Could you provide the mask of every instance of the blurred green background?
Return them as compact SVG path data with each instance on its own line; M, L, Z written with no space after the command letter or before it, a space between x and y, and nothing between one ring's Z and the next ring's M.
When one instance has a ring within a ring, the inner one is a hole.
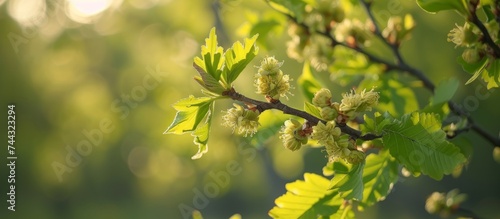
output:
M304 171L319 173L326 160L320 149L306 148L293 153L283 148L273 132L263 133L252 141L232 135L230 130L221 127L221 114L216 114L208 154L198 160L189 159L197 150L190 136L162 135L176 114L170 104L191 94L201 96L200 87L192 78L196 73L191 64L210 29L216 25L221 44L225 46L244 37L244 26L256 16L271 16L265 1L221 0L90 0L47 1L43 0L0 0L0 46L1 120L0 133L7 138L7 104L16 104L16 212L7 211L7 145L1 149L0 193L3 200L0 210L0 218L182 218L181 208L201 206L200 210L205 218L227 218L237 212L245 218L268 218L267 213L274 205L274 199L285 193L285 183L300 179ZM486 218L500 218L500 165L491 159L492 145L472 133L463 136L470 141L474 151L471 162L458 179L449 176L438 182L426 177L402 178L386 200L360 214L360 218L434 218L423 210L425 199L434 191L446 192L456 187L470 196L463 206ZM462 18L452 12L429 15L421 11L413 1L389 0L376 2L375 14L383 21L390 15L413 14L417 23L412 39L402 45L403 53L409 62L426 73L435 83L455 75L462 83L454 99L460 103L465 98L475 94L476 88L484 86L479 80L467 86L463 85L469 76L454 61L461 52L445 40L448 32ZM474 118L492 133L500 132L499 91L494 89L487 99L478 101L478 107L471 112ZM286 61L283 70L294 78L298 77L302 64L285 57L287 35L271 32L266 39L271 48L261 50L259 55L250 66L257 65L263 56L272 55ZM255 69L249 67L235 83L239 91L255 98L252 80ZM325 74L319 76L337 94L355 85L341 87ZM298 92L285 103L297 107L302 107L303 96ZM416 93L423 107L431 93L418 87ZM262 123L273 123L282 114L266 112ZM228 101L216 104L216 113L229 108L232 103ZM199 198L197 194L207 189L213 197ZM225 175L228 168L237 170L235 174ZM80 156L75 152L79 147L86 156ZM402 80L414 80L404 76ZM217 187L211 186L221 180Z

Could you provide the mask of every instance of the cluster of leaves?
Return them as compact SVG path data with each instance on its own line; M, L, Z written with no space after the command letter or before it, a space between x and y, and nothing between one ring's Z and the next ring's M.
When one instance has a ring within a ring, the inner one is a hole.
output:
M400 56L397 48L409 35L414 27L412 16L390 18L384 30L379 30L373 19L364 22L353 20L351 13L364 7L369 10L369 3L344 0L290 0L267 0L271 7L290 18L289 29L291 40L288 44L290 57L304 62L302 74L297 81L301 91L312 103L306 102L303 111L285 105L278 100L290 91L289 77L279 69L283 63L271 57L264 58L255 77L256 92L265 96L266 102L252 99L236 92L232 84L257 54L257 36L245 40L244 44L237 42L230 48L225 50L217 45L215 29L211 31L201 52L201 57L195 57L194 66L200 75L194 78L204 89L205 97L196 98L191 96L174 104L174 108L178 111L174 120L166 132L177 134L192 133L200 150L192 159L200 158L208 149L207 145L215 100L228 98L245 103L228 110L224 117L225 125L242 134L253 135L259 128L259 117L265 110L276 109L305 119L304 124L292 119L286 121L281 131L281 138L286 148L296 150L308 143L324 145L330 158L323 170L323 176L311 173L304 173L304 179L286 185L287 193L276 200L276 205L268 214L275 218L315 218L320 217L349 218L354 216L354 209L362 210L385 199L398 179L398 171L400 167L414 176L425 175L437 180L463 167L469 155L462 147L450 142L446 135L455 130L449 126L443 127L443 121L450 113L449 103L460 83L454 79L441 82L438 86L431 85L434 94L425 107L420 108L410 86L398 80L398 74L389 74L395 70L410 71ZM315 78L312 67L317 70L328 70L336 79L350 83L356 79L361 79L357 90L344 95L340 103L331 101L333 95ZM430 12L453 9L470 15L470 1L444 1L418 0L419 6ZM393 50L400 65L392 64L369 53L365 48L370 48L370 38L378 38ZM263 27L261 23L255 23L248 29L255 30ZM496 55L491 51L486 59L495 61ZM492 64L486 64L481 71L490 72ZM372 108L377 111L371 116L364 113ZM487 47L492 46L478 39L477 43ZM381 92L364 91L375 87ZM335 153L330 145L342 145L346 147L335 147ZM329 9L325 10L323 5L328 5ZM357 154L354 160L350 154ZM268 25L269 29L278 25Z
M223 98L222 93L232 88L232 84L243 70L258 53L258 49L255 45L257 35L245 40L244 44L238 42L234 43L232 47L224 51L223 48L218 46L217 38L214 27L210 32L209 36L206 40L206 45L202 46L201 51L201 57L196 57L193 64L194 68L198 71L199 75L193 78L205 89L201 91L206 94L206 97L198 97L190 96L177 102L173 106L177 111L175 118L171 125L166 129L165 134L180 134L191 133L194 137L194 142L199 148L198 152L191 159L198 159L208 151L208 142L214 107L214 101ZM204 123L200 124L204 119Z
M500 17L500 1L489 1L467 0L458 1L452 0L417 0L420 7L426 11L432 13L448 10L454 10L464 17L465 21L463 25L458 25L450 31L448 41L455 43L457 47L465 47L461 57L458 57L458 61L465 71L469 72L473 76L465 83L468 84L475 80L480 76L487 84L488 89L500 86L500 56L499 37L500 27L499 23ZM477 13L479 11L484 12L484 20L480 20Z

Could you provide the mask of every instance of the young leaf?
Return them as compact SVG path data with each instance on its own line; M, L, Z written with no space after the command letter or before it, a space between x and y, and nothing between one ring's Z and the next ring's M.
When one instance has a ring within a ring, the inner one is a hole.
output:
M308 113L318 118L321 118L321 116L319 108L308 102L304 102L304 110Z
M459 85L459 81L455 78L450 78L450 79L443 81L436 87L432 101L431 101L433 106L434 105L448 102L453 96L457 90Z
M199 84L212 93L216 95L220 95L224 90L226 90L219 82L219 81L215 79L212 75L208 74L204 69L195 62L194 64L193 62L193 67L197 70L200 75L201 76L195 76L194 78Z
M198 147L198 152L190 158L193 159L197 159L201 158L204 154L208 152L208 142L211 125L212 119L212 113L214 110L214 104L211 104L210 109L207 114L207 116L206 123L200 126L191 134L194 138L194 142Z
M322 88L321 84L319 83L313 75L311 71L311 68L309 62L304 62L304 65L301 76L299 77L297 81L305 97L309 101L313 99L315 92Z
M331 181L329 187L331 189L337 189L341 196L346 199L350 199L361 200L363 197L363 182L362 178L364 162L356 165L349 164L343 161L336 161L333 165L334 172L334 176Z
M487 70L483 72L482 77L485 82L487 82L487 89L496 88L494 87L499 87L500 81L500 60L497 59L495 60L490 61L489 66L485 69Z
M363 172L363 181L364 185L363 198L360 204L363 207L367 207L385 199L385 198L390 192L394 183L396 183L398 178L398 164L395 159L391 156L387 150L383 150L376 154L371 154L366 157L365 166Z
M298 180L292 183L288 183L286 186L287 191L286 194L281 196L275 200L276 206L268 212L272 218L282 218L286 219L291 218L317 218L322 216L325 217L334 214L340 207L344 200L338 196L338 192L335 190L329 190L329 180L321 176L311 173L304 173L304 181Z
M374 113L375 118L373 119L369 117L365 114L364 117L365 124L361 124L361 130L366 133L382 134L383 129L386 125L390 124L393 119L391 115L387 112L386 111L383 115L378 112Z
M390 153L411 172L420 172L438 180L442 179L444 174L449 174L459 165L463 163L466 159L460 152L459 148L446 140L446 134L441 129L441 122L434 114L422 113L414 113L403 116L401 120L397 120L392 124L387 125L383 128L385 133L383 136L384 147L389 149Z
M217 38L215 28L212 28L210 32L209 37L205 39L206 44L201 47L201 57L194 57L194 65L199 67L206 73L213 77L216 81L219 81L224 61L223 52L223 48L218 46ZM197 69L199 72L201 71Z
M463 15L468 15L467 4L468 6L467 1L463 0L417 0L417 4L425 11L429 13L436 13L440 11L449 10L456 10Z
M457 90L459 85L459 81L455 78L450 78L450 79L442 81L436 88L434 91L434 94L430 101L429 105L428 105L423 109L419 112L435 113L442 117L444 117L449 113L449 109L447 103L453 96Z
M195 130L202 119L206 117L209 112L210 107L213 102L213 98L205 97L196 98L192 95L187 98L181 100L174 104L173 106L177 111L176 115L171 125L167 129L163 134L183 134Z
M234 43L232 47L228 49L225 53L225 66L223 72L223 78L227 83L229 85L238 77L243 70L251 61L258 53L258 48L255 44L258 37L258 33L251 38L245 40L244 46L238 41Z

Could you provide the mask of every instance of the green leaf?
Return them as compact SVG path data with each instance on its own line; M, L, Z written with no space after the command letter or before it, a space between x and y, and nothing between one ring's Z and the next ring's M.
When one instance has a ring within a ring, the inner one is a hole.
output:
M392 188L394 183L396 183L398 179L398 164L395 158L392 157L387 150L382 150L377 154L371 154L366 157L365 166L363 172L363 181L364 185L363 198L360 204L363 207L367 207L385 199L385 198L390 192Z
M364 162L363 163L354 165L346 163L345 161L337 161L333 163L334 176L330 183L329 189L337 189L341 196L346 199L350 199L361 200L363 197L363 182L362 178Z
M434 94L430 101L429 105L428 105L423 109L419 112L435 113L444 118L444 117L448 115L450 111L447 103L453 96L457 90L460 82L455 78L450 78L450 79L443 81L438 85L434 91Z
M449 10L456 10L463 15L467 15L468 14L467 5L468 5L466 1L464 0L417 0L417 4L425 11L429 13L436 13L440 11Z
M366 133L382 134L382 130L386 125L390 124L393 119L391 115L387 112L386 111L383 115L378 112L374 113L375 118L371 118L366 114L364 115L364 119L365 123L361 125L361 130Z
M449 79L441 82L435 89L433 98L431 102L434 105L448 102L453 96L457 90L459 85L459 81L455 78L451 78Z
M500 60L496 59L491 61L490 62L488 66L487 65L486 71L483 72L482 77L485 82L487 82L487 89L496 88L494 87L499 87L500 83Z
M349 206L343 207L343 206L334 214L329 217L331 219L356 219L355 214L352 208L352 205L347 205Z
M306 3L304 1L300 0L270 0L271 3L275 3L272 5L278 10L285 13L290 15L296 18L298 22L302 22L304 18L304 15Z
M492 5L487 5L487 2L485 6L485 2L484 0L480 2L483 6L481 7L484 13L486 18L486 22L484 23L487 23L496 19L494 18L496 17L492 11L491 6Z
M387 125L384 128L383 140L385 148L389 149L390 153L412 173L420 172L438 180L442 178L444 174L450 174L455 168L466 160L464 156L460 153L460 149L446 140L446 136L445 132L441 130L441 122L434 114L422 113L412 113L404 116L399 120L395 120L393 124Z
M366 78L360 85L360 89L370 89L376 86L376 90L380 93L379 103L376 109L383 112L387 110L390 114L398 117L408 113L410 113L419 109L418 102L413 90L407 85L401 83L398 79L390 75L382 75L378 78Z
M194 65L202 69L209 74L217 81L219 80L221 75L224 61L223 52L223 48L218 46L217 38L216 33L216 29L212 28L210 32L209 37L205 39L206 44L201 47L201 57L194 57Z
M475 80L476 80L479 75L484 71L490 60L485 57L480 62L472 64L466 63L460 56L459 60L459 63L461 63L464 70L465 70L468 72L473 74L473 75L465 84L465 85L469 84ZM463 60L463 62L460 62L460 60Z
M197 70L200 75L201 76L195 76L194 78L199 84L212 93L216 96L222 94L223 91L226 90L219 82L219 81L215 79L212 75L208 74L204 69L195 62L194 64L193 62L193 67Z
M190 132L196 129L198 125L206 116L209 112L210 107L213 103L213 99L208 97L204 97L196 98L192 95L187 98L181 100L174 104L173 106L177 111L175 118L171 124L163 134L183 134L187 132Z
M319 83L313 75L311 69L309 62L304 62L304 65L301 76L298 79L298 83L300 87L302 92L307 100L311 101L313 98L315 93L322 88L321 84Z
M248 36L252 36L256 34L260 34L257 40L257 45L267 50L270 50L274 48L274 45L268 39L269 36L278 36L282 34L285 29L287 22L286 17L281 14L274 11L262 12L257 13L255 12L246 11L245 15L245 19L247 22L238 28L238 35Z
M256 47L255 43L258 37L258 33L251 38L244 40L244 45L238 41L233 44L231 48L228 49L225 53L225 66L223 72L223 80L227 82L230 85L240 74L243 70L251 61L258 53L258 47Z
M292 183L288 183L286 186L287 191L285 195L278 197L275 201L276 206L268 212L272 218L282 218L286 219L291 218L315 218L329 216L337 212L344 200L338 196L337 190L328 190L329 180L321 176L311 173L304 173L304 181L298 180Z
M212 113L214 110L214 105L216 104L211 104L210 110L208 111L207 116L206 123L200 126L191 134L194 138L194 142L198 147L198 152L194 155L191 158L192 160L201 158L204 154L208 152L208 142L211 125L212 119Z
M308 102L304 102L304 110L308 113L318 118L321 118L321 116L319 108Z

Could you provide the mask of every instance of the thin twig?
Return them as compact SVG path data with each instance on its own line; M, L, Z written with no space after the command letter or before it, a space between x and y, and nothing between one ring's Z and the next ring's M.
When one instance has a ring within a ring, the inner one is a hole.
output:
M500 58L500 47L494 42L489 33L487 29L482 22L478 17L476 13L476 6L475 6L470 9L471 14L470 15L469 20L479 28L483 35L483 39L488 46L493 50L495 58Z
M237 100L245 103L249 103L255 105L259 112L263 112L270 109L274 109L279 110L286 114L293 115L300 117L308 121L310 124L315 125L321 122L325 124L327 122L304 111L299 110L284 104L279 101L273 102L266 102L253 99L247 97L237 92L233 89L226 91L221 95L229 97L234 100ZM369 133L364 135L362 135L361 131L352 128L344 124L337 124L337 127L339 127L343 133L350 135L353 139L371 140L382 137L382 136Z

